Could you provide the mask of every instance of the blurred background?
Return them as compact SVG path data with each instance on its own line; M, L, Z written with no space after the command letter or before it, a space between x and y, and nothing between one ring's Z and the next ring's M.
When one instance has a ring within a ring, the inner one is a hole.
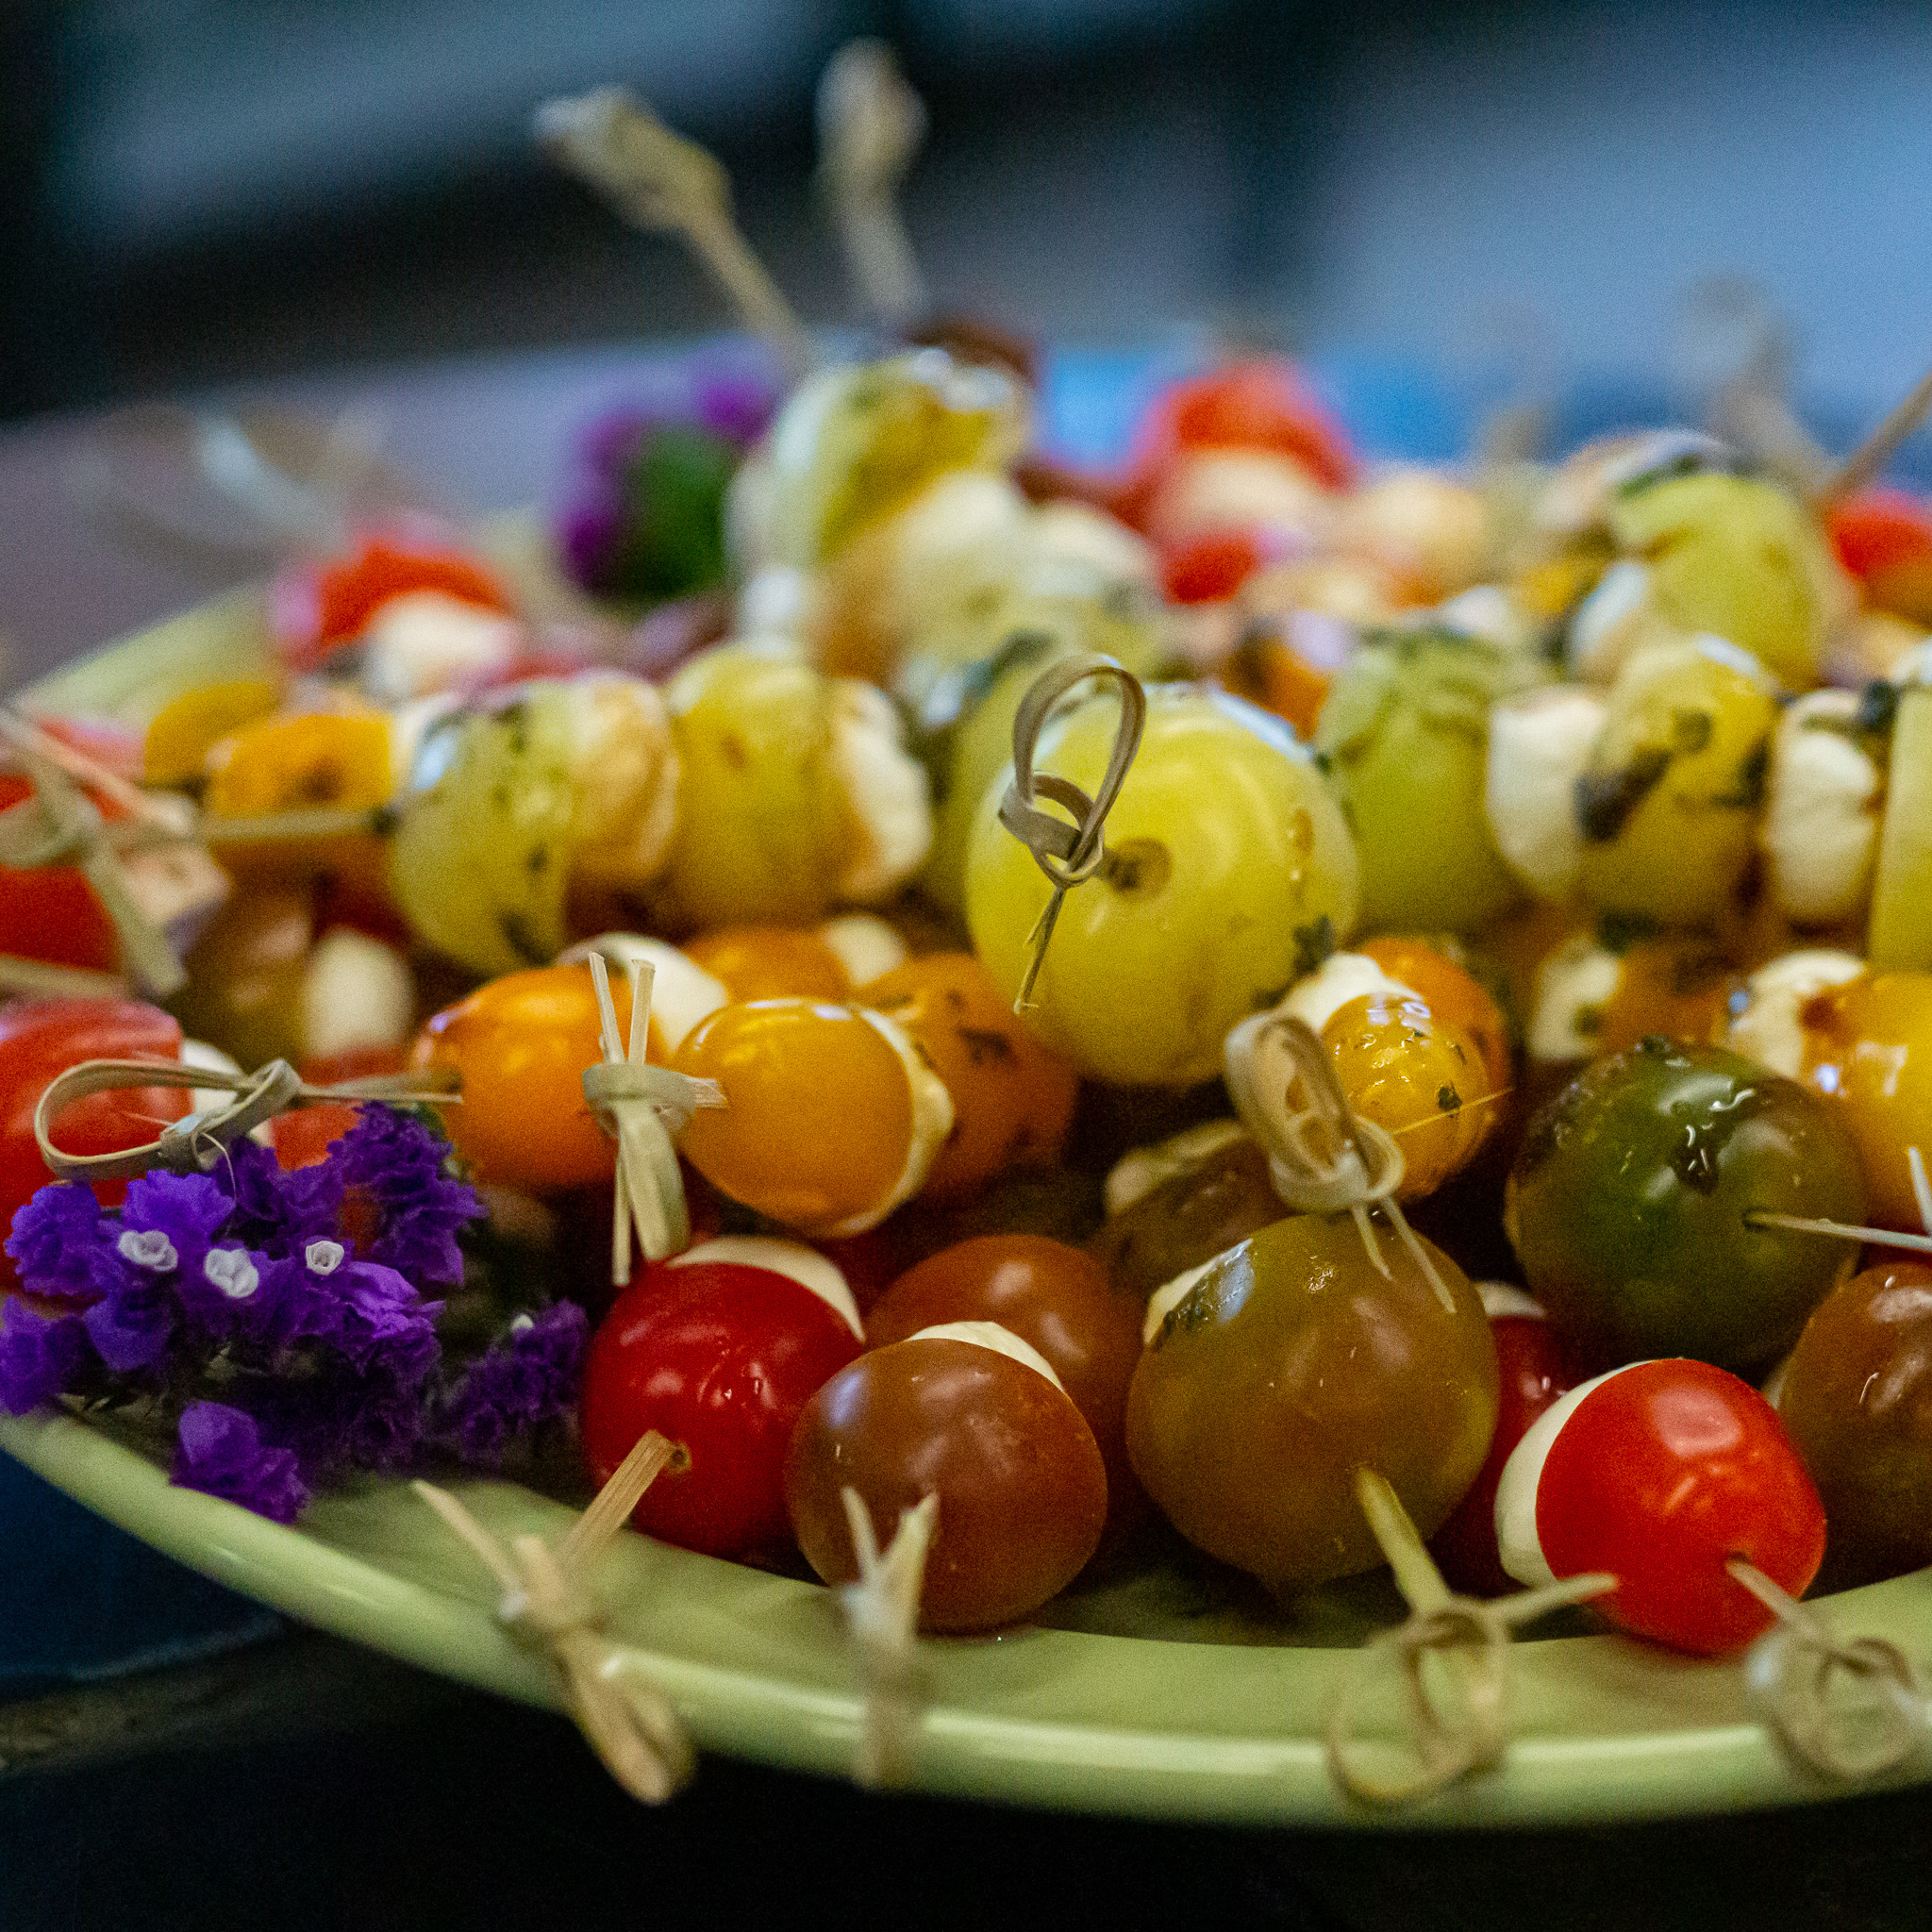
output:
M843 320L850 297L810 186L812 84L830 51L856 32L888 39L931 110L931 134L908 187L907 222L939 297L1066 341L1144 343L1187 320L1321 354L1342 348L1552 376L1668 372L1687 316L1746 287L1787 322L1803 387L1868 396L1903 391L1932 354L1932 271L1923 130L1932 100L1932 10L1902 0L8 0L0 25L0 414L16 417L243 379L484 350L692 333L723 319L711 289L671 242L628 233L582 189L549 173L529 142L530 110L543 96L620 79L727 161L748 234L808 319Z

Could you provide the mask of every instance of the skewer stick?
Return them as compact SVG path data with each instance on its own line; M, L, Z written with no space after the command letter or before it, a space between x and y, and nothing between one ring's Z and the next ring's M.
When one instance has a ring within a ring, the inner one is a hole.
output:
M712 272L751 330L772 342L794 378L812 365L811 346L797 317L745 240L731 215L729 176L709 152L673 132L623 87L604 87L580 96L553 99L540 107L535 121L536 137L554 161L601 192L632 226L681 234Z
M927 293L896 202L896 191L925 136L926 115L922 100L904 80L891 48L883 42L865 38L848 42L832 57L820 80L816 103L821 158L819 177L837 221L849 269L867 306L880 321L903 328L927 309Z
M1815 502L1821 510L1859 490L1875 478L1894 454L1932 410L1932 369L1928 371L1894 408L1842 462L1824 484Z
M1925 1232L1920 1236L1896 1230L1788 1215L1766 1210L1748 1210L1743 1217L1746 1226L1775 1227L1802 1233L1814 1233L1862 1243L1932 1254L1932 1182L1928 1182L1925 1163L1917 1145L1908 1145L1905 1151L1916 1202Z

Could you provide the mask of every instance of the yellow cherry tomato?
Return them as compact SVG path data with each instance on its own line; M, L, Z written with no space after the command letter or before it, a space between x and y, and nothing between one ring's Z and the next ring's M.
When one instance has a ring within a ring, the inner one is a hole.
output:
M1374 958L1391 977L1413 989L1435 1018L1460 1029L1478 1048L1489 1086L1484 1091L1500 1091L1509 1086L1514 1072L1509 1025L1497 1001L1483 984L1441 947L1419 937L1383 934L1354 944L1353 949Z
M203 777L211 747L239 728L273 711L281 698L281 686L272 678L258 676L225 680L193 687L164 705L149 722L143 741L143 780L153 786L176 787Z
M1433 1014L1420 999L1398 1000L1373 992L1343 1004L1328 1021L1321 1035L1335 1062L1342 1088L1355 1113L1391 1133L1404 1155L1407 1169L1396 1197L1407 1202L1431 1193L1474 1157L1499 1111L1481 1051L1472 1035Z
M250 723L217 741L208 753L205 808L211 819L249 817L318 808L355 808L379 807L392 799L401 777L395 768L391 720L380 710L358 708L277 715ZM217 856L237 877L284 883L292 875L335 873L386 899L388 862L383 841L374 835L352 834L308 839L277 839L249 845L220 840Z
M1833 1101L1860 1155L1875 1220L1879 1224L1919 1230L1921 1224L1906 1150L1914 1144L1932 1170L1932 974L1870 971L1807 1002L1800 1015L1806 1037L1804 1082Z
M844 967L834 950L815 931L774 926L734 926L708 932L686 942L682 949L693 961L725 986L732 1001L741 1003L774 997L796 996L843 1001L852 991Z
M451 1141L479 1180L541 1195L608 1182L614 1173L614 1147L592 1117L580 1086L584 1069L603 1058L597 1004L589 968L575 964L534 969L499 977L429 1019L410 1052L412 1069L458 1073L462 1082L462 1102L441 1110ZM627 1038L631 997L623 974L613 974L611 989L620 1029ZM663 1049L654 1024L650 1057L663 1064Z
M912 1072L889 1032L862 1008L800 997L726 1005L699 1021L673 1058L676 1071L720 1083L727 1104L697 1111L680 1141L680 1151L709 1181L732 1199L808 1234L859 1232L903 1198L919 1126Z
M958 1197L1010 1168L1043 1166L1056 1158L1071 1121L1079 1085L1075 1072L1034 1039L973 954L945 952L909 960L863 988L864 1001L900 1023L942 1081L956 1104L955 1128L934 1159L924 1191L934 1198Z

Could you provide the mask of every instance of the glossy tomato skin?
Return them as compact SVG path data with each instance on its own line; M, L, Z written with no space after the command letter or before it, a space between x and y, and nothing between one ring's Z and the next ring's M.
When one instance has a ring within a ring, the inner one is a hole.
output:
M859 1355L860 1340L844 1319L810 1290L773 1269L703 1260L680 1266L655 1264L619 1296L593 1337L585 1369L581 1410L584 1449L595 1479L605 1481L645 1431L654 1428L688 1452L690 1467L665 1470L641 1501L632 1520L644 1532L704 1554L764 1563L782 1562L792 1549L782 1482L785 1454L801 1409L822 1384Z
M160 1009L131 1000L17 1000L0 1007L0 1227L9 1227L16 1211L52 1178L33 1134L33 1118L41 1094L60 1072L90 1058L178 1060L182 1035L178 1023ZM155 1138L161 1124L180 1118L190 1109L188 1091L157 1087L92 1095L63 1109L51 1125L52 1138L61 1150L78 1155L132 1148ZM103 1199L119 1199L118 1186L100 1190ZM0 1260L4 1280L12 1276L11 1264Z
M1932 1266L1908 1259L1883 1263L1857 1274L1814 1311L1779 1381L1778 1411L1822 1495L1830 1526L1830 1582L1857 1584L1932 1563Z
M1487 1458L1468 1491L1429 1544L1445 1579L1458 1591L1484 1597L1503 1596L1517 1587L1500 1563L1495 1524L1495 1498L1503 1469L1523 1434L1574 1384L1557 1337L1547 1321L1538 1316L1506 1315L1490 1321L1499 1366L1499 1399L1496 1424Z
M905 1512L935 1491L940 1499L922 1595L920 1626L927 1631L962 1633L993 1629L1029 1616L1079 1574L1099 1543L1107 1507L1106 1472L1091 1430L1070 1398L1033 1367L971 1341L918 1337L875 1349L833 1377L804 1407L787 1457L784 1492L800 1548L827 1584L853 1582L858 1572L840 1492L850 1485L866 1505L882 1547Z
M75 866L51 866L24 870L0 868L0 952L90 970L112 972L120 952L114 927L89 883ZM32 795L32 787L23 775L0 773L0 809L10 807Z
M907 1339L924 1327L959 1321L990 1321L1022 1337L1048 1360L1091 1428L1105 1463L1108 1489L1108 1541L1112 1541L1143 1518L1149 1505L1127 1458L1124 1435L1127 1394L1141 1353L1141 1308L1111 1289L1104 1268L1085 1252L1042 1236L1007 1233L968 1239L932 1256L900 1276L865 1318L869 1346L879 1347Z
M1536 1497L1536 1530L1548 1568L1558 1577L1604 1570L1621 1582L1594 1607L1633 1633L1695 1655L1720 1655L1747 1643L1770 1627L1774 1616L1724 1568L1730 1557L1744 1557L1794 1597L1802 1595L1819 1571L1825 1548L1825 1517L1816 1490L1771 1406L1747 1382L1702 1361L1673 1359L1636 1364L1607 1376L1583 1398L1548 1450Z

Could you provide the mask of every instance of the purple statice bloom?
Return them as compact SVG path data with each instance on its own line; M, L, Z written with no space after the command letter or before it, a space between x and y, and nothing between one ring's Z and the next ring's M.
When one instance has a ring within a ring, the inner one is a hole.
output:
M504 1336L471 1364L437 1407L435 1436L467 1462L491 1466L500 1461L513 1438L569 1412L575 1407L590 1334L589 1319L579 1306L565 1300L537 1313L517 1316Z
M423 1442L432 1389L425 1379L400 1376L382 1365L360 1374L337 1357L299 1378L280 1377L266 1381L249 1397L268 1437L293 1451L303 1470L318 1475L346 1467L391 1469L409 1461Z
M365 1258L423 1284L451 1284L461 1280L463 1263L457 1234L482 1212L482 1203L473 1189L444 1174L448 1146L417 1117L380 1106L364 1106L354 1128L331 1145L329 1164L337 1169L346 1191L367 1202L376 1215L376 1231L367 1244Z
M16 1212L5 1250L14 1263L23 1286L32 1294L52 1299L88 1298L96 1292L92 1271L93 1256L101 1241L101 1213L92 1189L80 1181L43 1186Z
M204 1401L190 1405L181 1414L171 1480L176 1485L231 1501L279 1523L291 1523L308 1500L309 1491L302 1478L297 1457L291 1449L265 1441L257 1420L241 1409L220 1403Z
M206 1249L198 1266L183 1268L176 1279L175 1291L184 1310L201 1335L218 1341L233 1339L268 1340L278 1338L281 1323L275 1298L279 1274L266 1254L230 1241L219 1241Z
M73 1386L91 1356L88 1334L80 1317L69 1313L45 1317L14 1299L0 1305L0 1409L14 1415L25 1414L50 1402Z
M168 1272L164 1259L181 1274L197 1273L208 1250L224 1230L233 1211L233 1199L209 1174L179 1174L164 1170L152 1170L129 1183L120 1215L121 1231L115 1244L118 1255L131 1264L157 1273Z
M309 1241L335 1234L340 1225L343 1180L334 1162L328 1159L291 1171L281 1170L272 1152L245 1137L228 1149L226 1177L234 1196L234 1214L224 1232L242 1244L279 1257L297 1252Z

